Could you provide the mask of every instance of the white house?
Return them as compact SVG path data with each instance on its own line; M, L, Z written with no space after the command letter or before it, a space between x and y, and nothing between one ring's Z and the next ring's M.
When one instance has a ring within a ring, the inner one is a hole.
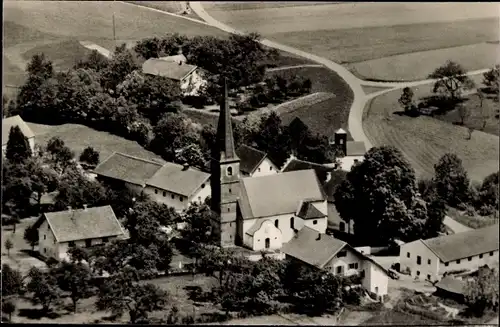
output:
M2 152L5 156L5 153L11 128L18 125L21 131L28 140L32 152L34 153L35 145L35 136L33 132L20 116L16 114L16 116L9 117L2 120Z
M252 147L246 145L242 145L235 151L240 160L240 172L242 176L247 177L254 177L275 174L279 172L279 168L268 158L267 154L263 152Z
M125 234L110 205L101 207L85 208L76 210L69 208L65 211L45 213L38 219L34 226L38 228L39 240L39 251L43 256L59 260L64 260L68 258L67 250L73 247L89 247L100 244L106 243L115 239L125 237Z
M338 151L341 155L337 157L340 162L341 169L346 171L350 171L353 165L357 163L362 161L367 150L364 142L356 141L347 141L347 133L341 128L334 133L334 139L330 141L330 145L334 146Z
M201 88L206 85L206 81L203 77L202 71L199 67L192 65L186 63L186 59L181 53L180 55L160 58L151 58L145 61L142 66L142 72L145 74L160 76L170 79L178 84L183 95L187 96L191 95L194 96L198 95Z
M184 166L168 162L163 164L156 162L120 153L115 152L108 158L98 165L94 170L97 178L102 180L123 182L128 187L138 192L143 192L148 195L154 200L158 202L163 203L179 211L187 209L192 202L202 203L211 194L210 181L210 174L189 166Z
M425 240L419 240L404 244L400 249L400 270L409 272L411 276L433 281L440 280L445 272L457 271L466 269L471 270L477 269L486 264L490 265L499 262L499 224L483 228L460 233L442 236Z
M299 261L316 268L325 270L335 275L344 276L360 275L362 282L364 288L380 297L387 294L388 282L388 273L385 269L372 259L363 254L344 242L327 235L320 233L308 227L303 227L292 240L283 246L282 250L288 259Z
M239 235L243 246L256 251L267 249L278 249L293 238L297 231L307 226L320 233L325 233L327 226L327 208L326 197L313 170L304 170L257 177L249 177L241 179L241 191L238 203L238 211Z

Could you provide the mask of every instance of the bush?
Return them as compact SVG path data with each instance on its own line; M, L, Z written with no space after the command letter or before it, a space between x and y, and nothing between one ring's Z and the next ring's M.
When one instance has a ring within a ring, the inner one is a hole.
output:
M496 209L496 208L490 205L484 205L480 207L478 211L479 215L484 216L489 216L494 214Z
M470 216L471 217L475 216L476 214L476 212L474 208L475 207L469 206L468 205L465 211L466 215Z
M90 165L95 166L99 163L99 152L94 149L93 147L89 146L82 151L82 152L79 158L80 161L86 163Z

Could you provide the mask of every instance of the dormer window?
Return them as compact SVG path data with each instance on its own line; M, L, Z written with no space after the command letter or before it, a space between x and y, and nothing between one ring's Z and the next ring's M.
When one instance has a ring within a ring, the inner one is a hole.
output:
M233 172L232 167L228 167L227 170L227 174L228 176L232 176Z

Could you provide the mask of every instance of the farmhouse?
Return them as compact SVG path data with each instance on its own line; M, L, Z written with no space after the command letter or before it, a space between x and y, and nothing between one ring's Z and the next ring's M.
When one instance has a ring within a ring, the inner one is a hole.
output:
M419 240L404 244L400 249L400 267L401 271L408 271L412 277L417 277L433 281L440 280L442 275L446 272L462 270L474 270L481 266L494 264L499 258L499 227L496 223L495 225L483 228L455 234L442 236L425 240Z
M195 168L180 165L168 162L164 164L120 153L115 152L95 168L94 172L100 180L110 183L120 182L129 188L138 192L143 192L148 195L154 200L158 202L163 203L179 211L187 209L192 202L202 203L211 194L209 182L210 174L201 171Z
M327 218L326 197L314 170L301 170L255 177L242 177L240 166L241 161L235 148L230 113L227 101L227 87L222 100L216 137L212 151L211 168L211 187L212 191L211 204L212 210L219 214L220 245L224 247L243 246L255 251L262 250L275 250L280 248L294 236L296 231L308 226L320 233L326 233Z
M268 157L266 153L252 147L246 145L242 145L236 150L236 154L240 159L240 172L242 176L248 176L253 177L269 175L278 173L279 169Z
M357 163L362 161L366 152L366 147L364 142L356 141L347 141L347 133L341 128L336 131L334 135L333 140L330 140L330 145L334 147L340 155L338 157L339 162L340 160L341 169L346 171L350 171L353 165Z
M29 127L19 115L9 117L2 120L2 153L5 155L7 145L11 128L18 125L21 131L28 140L32 152L34 152L35 142L35 135Z
M34 226L38 228L39 238L39 250L42 255L58 260L63 260L68 258L67 250L73 247L88 247L104 243L124 236L125 234L110 205L101 207L87 208L85 205L83 209L75 210L69 207L68 210L64 211L45 213L38 219Z
M202 76L201 70L197 66L191 65L186 63L186 58L181 54L176 56L157 58L151 58L145 61L142 66L142 70L144 74L160 76L168 78L178 84L183 95L188 96L194 96L198 94L202 86L203 86L207 83Z
M290 242L283 246L282 251L286 254L286 258L290 260L295 260L316 268L325 270L335 275L342 276L346 276L359 275L363 286L370 292L374 293L379 297L387 294L388 280L388 272L381 266L373 260L355 249L348 244L332 237L318 232L308 227L303 227Z

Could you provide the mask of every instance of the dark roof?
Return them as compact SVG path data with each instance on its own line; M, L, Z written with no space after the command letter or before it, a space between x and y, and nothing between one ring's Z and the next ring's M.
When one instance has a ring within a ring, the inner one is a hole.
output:
M174 80L181 80L195 70L198 66L190 65L185 63L179 64L173 61L169 61L156 58L152 58L145 61L142 66L142 70L144 74L147 74L165 77Z
M333 195L335 191L335 190L346 178L347 172L343 170L339 169L331 172L331 176L329 180L325 183L323 185L324 190L328 198L328 202L334 202L334 198Z
M266 153L263 152L252 147L245 145L241 145L236 151L237 156L240 158L240 170L245 173L252 174L266 157Z
M297 216L304 219L308 219L321 218L325 217L325 214L324 214L315 206L313 202L309 201L303 201L297 214Z
M341 223L339 222L344 222L337 210L335 204L331 202L330 201L327 205L328 215L328 226L337 226Z
M437 283L436 283L435 287L439 289L445 290L445 291L457 294L464 295L465 290L466 282L462 280L448 276L446 276Z
M311 169L315 170L319 180L323 183L327 178L327 173L333 171L335 168L329 168L324 166L324 165L311 162L302 160L293 157L283 169L282 171L285 172Z
M366 151L366 147L364 142L360 141L347 141L346 146L347 147L347 151L346 156L361 156L365 155Z
M499 224L486 227L449 235L442 236L421 241L443 262L448 262L498 250L499 248Z
M310 200L325 201L326 197L314 171L312 170L303 170L270 175L257 177L250 177L241 179L241 193L239 201L241 212L244 219L274 216L276 215L296 213L301 201L306 200Z
M123 181L138 185L144 186L149 179L162 167L162 164L155 162L132 156L116 152L101 163L94 169L94 173L98 175Z
M58 212L46 213L41 217L46 219L55 237L58 242L64 242L88 239L123 235L124 232L110 205L106 206L83 209L62 211Z
M204 183L208 181L210 177L210 174L201 171L195 168L188 167L186 170L182 165L166 162L145 184L151 186L189 197L194 192Z
M232 126L232 118L230 112L228 103L227 86L225 79L224 82L224 90L223 97L221 101L220 111L217 130L215 146L213 150L214 152L213 156L218 159L227 160L238 159L235 149L233 133Z
M19 115L9 117L2 120L2 145L3 145L7 144L11 127L18 126L25 137L29 139L35 136L33 132L29 127Z

